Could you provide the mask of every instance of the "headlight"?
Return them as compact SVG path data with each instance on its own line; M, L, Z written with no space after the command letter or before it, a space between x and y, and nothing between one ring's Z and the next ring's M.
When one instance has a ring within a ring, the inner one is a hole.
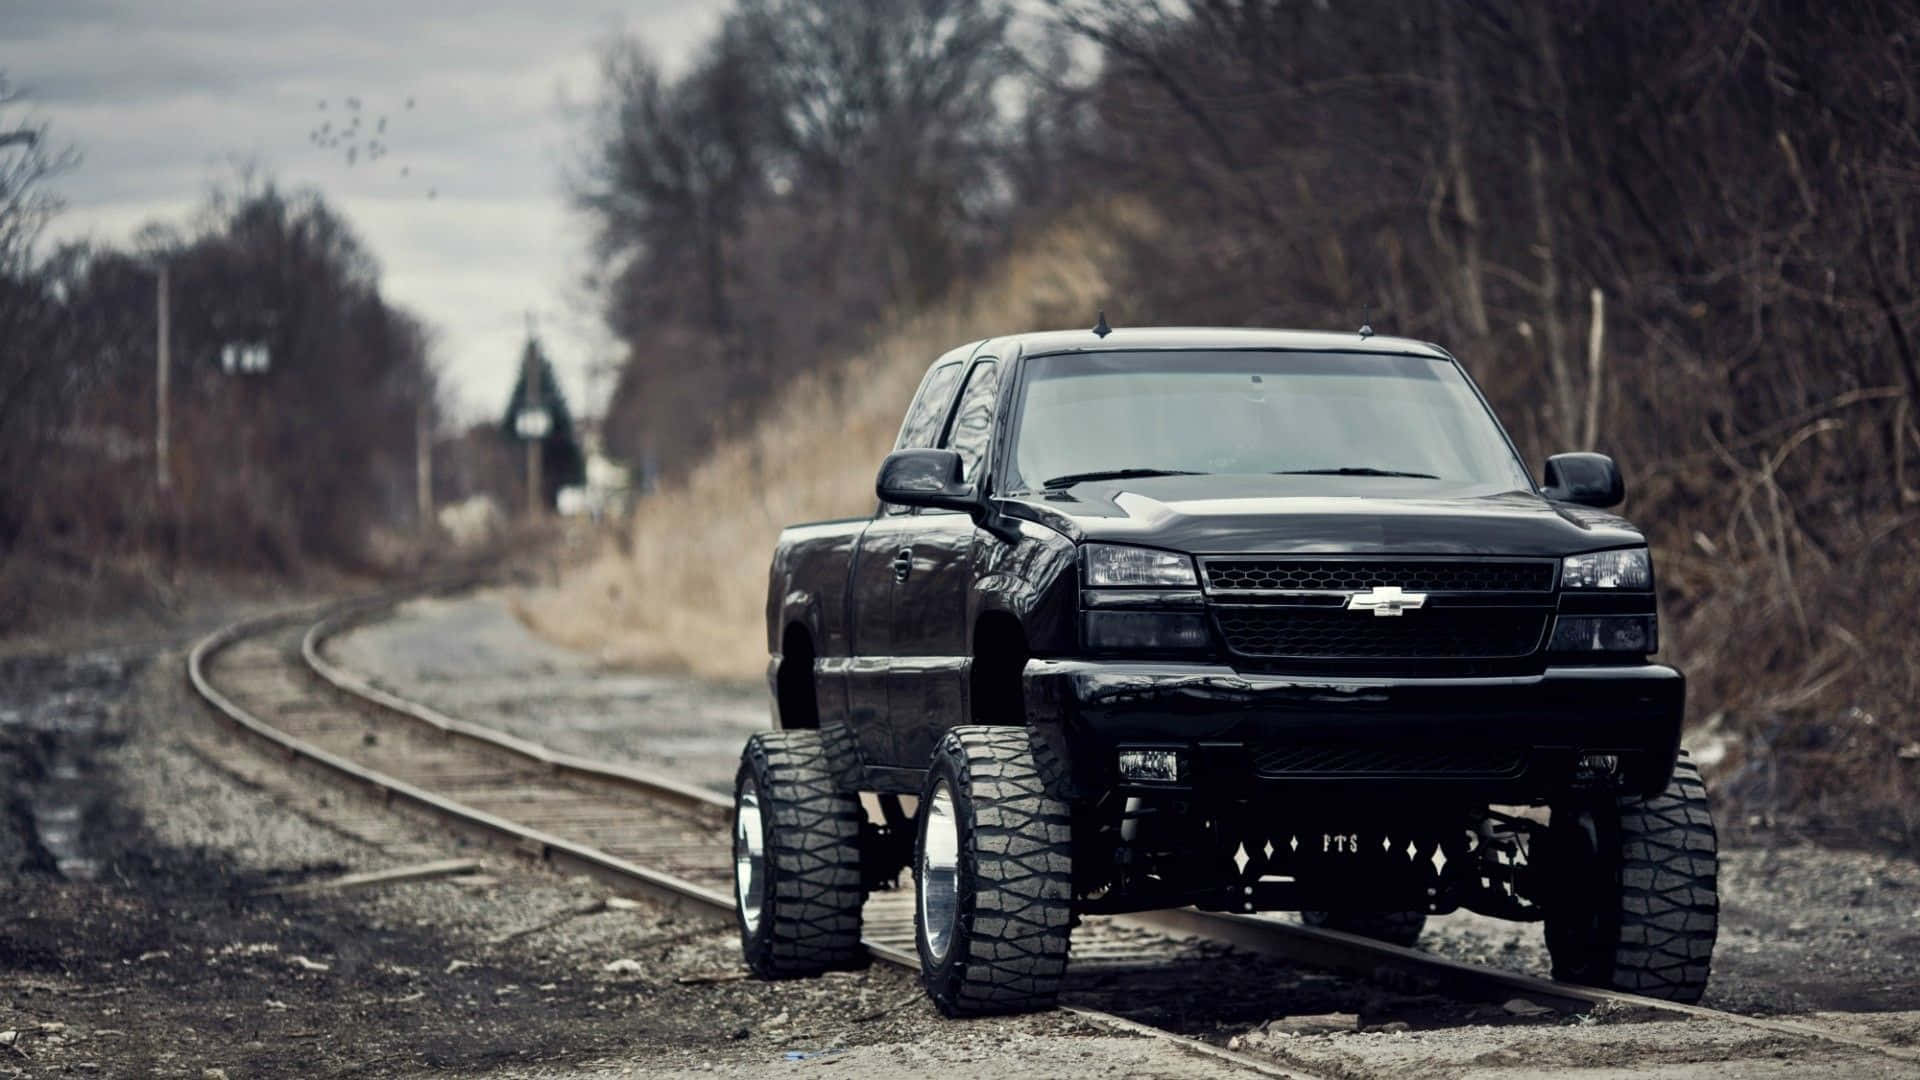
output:
M1653 615L1563 616L1557 618L1548 651L1559 653L1590 652L1619 652L1645 655L1658 651L1657 622Z
M1152 549L1100 544L1088 544L1083 547L1086 585L1098 587L1176 586L1196 587L1198 581L1191 558L1185 555Z
M1569 556L1564 559L1561 580L1562 589L1610 589L1645 590L1651 587L1650 559L1646 547Z
M1093 651L1156 652L1188 652L1208 648L1211 639L1203 615L1196 613L1172 613L1125 611L1092 611L1084 614L1084 638L1086 647Z

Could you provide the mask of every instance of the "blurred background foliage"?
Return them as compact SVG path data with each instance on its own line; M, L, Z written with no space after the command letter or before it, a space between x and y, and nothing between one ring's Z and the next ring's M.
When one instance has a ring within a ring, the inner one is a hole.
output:
M285 572L315 558L353 566L372 562L371 530L411 517L415 421L436 395L427 328L380 297L375 260L321 197L245 176L211 196L187 228L149 227L129 249L66 243L40 257L10 260L0 281L0 477L0 617L22 620L52 573L108 573L119 559L158 554L164 566L178 561ZM155 457L157 292L161 267L167 270L171 320L169 489L160 490ZM53 208L45 189L62 164L42 142L17 158L10 195ZM265 345L271 364L261 371L230 370L222 361L227 344Z
M599 90L565 183L593 238L585 285L625 355L600 418L603 448L654 485L596 559L523 605L550 634L647 663L745 679L763 665L764 558L781 524L870 509L872 473L919 371L939 352L973 337L1090 322L1101 305L1115 322L1374 328L1444 343L1475 373L1529 458L1590 447L1616 456L1629 479L1628 513L1655 540L1667 657L1690 674L1691 744L1708 766L1734 829L1793 827L1879 843L1920 844L1920 527L1920 8L1905 0L1813 6L1776 0L1317 2L1312 0L738 0L696 55L666 63L625 34L604 42ZM36 141L0 148L0 620L46 607L45 581L192 563L290 572L303 565L392 566L390 537L421 532L414 501L415 428L437 433L436 500L490 491L515 506L520 465L495 424L444 432L428 328L381 298L376 261L319 194L240 176L183 228L151 230L125 249L36 243L72 158L0 83L0 131L35 131ZM152 484L153 269L164 262L173 280L173 491ZM232 375L215 358L236 337L271 344L270 371Z
M1902 844L1920 841L1920 636L1911 613L1920 591L1920 291L1920 8L1892 0L1821 6L1763 0L1525 3L1053 0L1038 8L980 0L742 2L692 65L671 79L634 39L608 44L601 106L573 187L598 239L594 286L629 355L608 413L608 441L694 494L710 530L741 532L760 551L786 514L861 512L906 384L875 371L918 368L958 340L1029 328L1035 314L1079 325L1102 303L1116 322L1375 328L1445 343L1479 378L1532 462L1564 448L1611 452L1629 476L1629 513L1657 544L1668 657L1690 673L1694 741L1746 828L1790 812L1803 824ZM673 514L650 518L643 504L621 564L594 569L594 640L633 639L635 654L745 675L760 647L755 579L728 608L727 646L664 632L690 582L656 555L682 543ZM1096 245L1099 271L1079 276L1074 311L1009 298L999 312L973 304L1050 245ZM782 401L822 394L836 414L796 424ZM850 375L889 392L872 404ZM822 464L796 476L781 455Z

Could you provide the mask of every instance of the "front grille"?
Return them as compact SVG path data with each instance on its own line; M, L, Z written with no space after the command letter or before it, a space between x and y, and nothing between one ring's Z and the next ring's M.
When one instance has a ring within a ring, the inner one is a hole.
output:
M1494 559L1433 560L1238 558L1203 560L1207 585L1214 592L1251 591L1362 591L1378 586L1397 586L1409 592L1551 592L1555 579L1555 565L1552 560Z
M1475 778L1509 777L1521 772L1526 760L1522 751L1515 748L1461 746L1386 746L1342 744L1313 744L1257 747L1253 751L1254 772L1263 777L1316 775L1327 776L1389 776Z
M1366 659L1499 659L1523 657L1538 649L1548 614L1537 608L1496 608L1420 609L1390 618L1350 610L1266 605L1214 605L1213 612L1228 649L1241 656L1257 658Z

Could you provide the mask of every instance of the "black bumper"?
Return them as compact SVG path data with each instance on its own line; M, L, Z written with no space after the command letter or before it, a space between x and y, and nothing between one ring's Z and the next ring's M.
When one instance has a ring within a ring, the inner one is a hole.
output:
M1398 801L1450 796L1476 801L1523 803L1548 800L1576 782L1576 761L1584 754L1616 755L1621 765L1615 781L1625 790L1653 793L1666 787L1677 751L1684 704L1685 677L1667 666L1549 667L1539 674L1458 678L1312 677L1248 673L1209 663L1032 660L1023 673L1027 720L1068 769L1062 785L1079 798L1110 789L1161 791L1186 789L1209 795L1300 793ZM1115 767L1117 752L1131 748L1171 748L1182 754L1183 773L1178 783L1122 780Z

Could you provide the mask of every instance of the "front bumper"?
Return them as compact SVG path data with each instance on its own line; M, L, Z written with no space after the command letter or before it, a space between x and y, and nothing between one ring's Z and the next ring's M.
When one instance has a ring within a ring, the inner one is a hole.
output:
M1188 790L1212 796L1254 793L1422 800L1441 795L1494 803L1542 802L1571 787L1582 754L1615 754L1621 764L1614 782L1624 790L1655 793L1667 786L1679 743L1686 680L1677 670L1660 665L1550 667L1537 674L1454 678L1315 677L1242 672L1216 663L1035 660L1028 662L1023 675L1027 720L1068 771L1061 783L1077 798L1112 789L1148 791ZM1114 768L1118 751L1130 748L1174 748L1188 765L1178 784L1122 781Z

